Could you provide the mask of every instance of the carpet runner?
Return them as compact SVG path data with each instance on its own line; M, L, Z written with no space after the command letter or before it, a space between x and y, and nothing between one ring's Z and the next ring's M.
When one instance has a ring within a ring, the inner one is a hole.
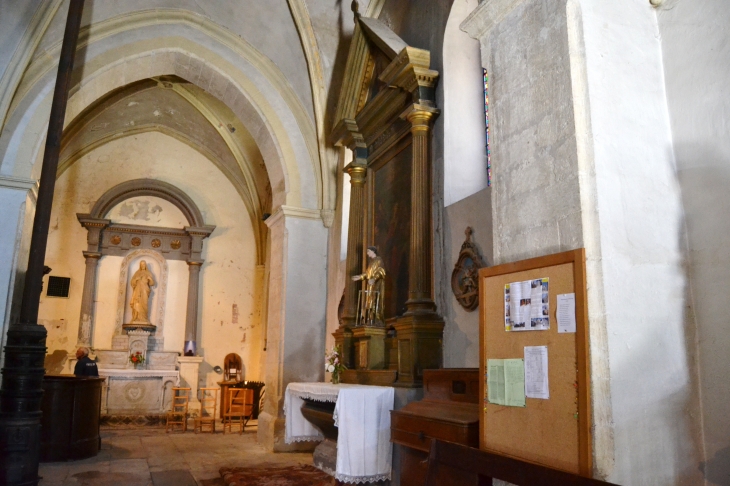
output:
M253 467L221 468L220 473L226 486L247 486L251 485L264 486L331 486L335 484L334 478L310 465L300 465L285 467Z

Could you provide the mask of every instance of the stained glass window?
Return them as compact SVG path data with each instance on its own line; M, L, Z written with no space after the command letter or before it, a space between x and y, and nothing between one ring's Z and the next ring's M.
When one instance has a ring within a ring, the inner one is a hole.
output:
M484 94L484 101L485 123L485 137L486 141L487 163L487 185L491 186L492 179L491 174L491 156L490 152L489 129L489 106L488 83L488 75L486 69L483 70Z

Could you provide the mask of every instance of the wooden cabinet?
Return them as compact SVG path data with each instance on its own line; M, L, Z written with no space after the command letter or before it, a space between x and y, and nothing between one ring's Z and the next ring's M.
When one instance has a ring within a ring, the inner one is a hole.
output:
M441 369L437 370L424 370L424 399L407 405L399 410L391 412L391 442L403 446L401 457L401 486L421 486L425 484L428 454L431 444L431 440L435 438L468 446L478 448L479 444L479 381L477 369ZM445 476L444 486L464 484L460 472L456 470Z

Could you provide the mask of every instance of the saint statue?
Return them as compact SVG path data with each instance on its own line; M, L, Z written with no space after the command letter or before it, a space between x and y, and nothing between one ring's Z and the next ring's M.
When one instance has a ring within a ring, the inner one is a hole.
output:
M149 315L149 300L151 289L155 284L152 274L147 268L146 262L144 260L140 262L139 268L133 275L131 281L133 292L130 304L132 311L132 324L150 324Z
M382 258L378 256L376 247L372 246L367 248L367 255L370 261L365 273L359 275L351 276L353 281L365 280L365 290L361 292L358 321L363 325L376 326L384 326L383 308L383 304L385 281L384 281L386 273L383 267L383 263Z

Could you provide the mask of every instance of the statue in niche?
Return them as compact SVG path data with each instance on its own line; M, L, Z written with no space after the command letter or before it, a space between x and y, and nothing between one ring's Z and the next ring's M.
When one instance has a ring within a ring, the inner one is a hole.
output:
M155 286L155 282L151 273L147 268L147 263L143 260L140 263L139 269L132 275L131 284L133 291L132 297L130 301L130 306L132 310L132 324L142 324L151 325L149 318L149 299L151 291L151 287Z
M374 327L384 327L383 306L383 301L385 286L385 278L386 274L383 264L382 258L378 256L376 247L372 246L367 248L367 255L370 261L365 273L359 275L351 276L353 281L365 280L365 290L361 290L358 306L358 325Z

